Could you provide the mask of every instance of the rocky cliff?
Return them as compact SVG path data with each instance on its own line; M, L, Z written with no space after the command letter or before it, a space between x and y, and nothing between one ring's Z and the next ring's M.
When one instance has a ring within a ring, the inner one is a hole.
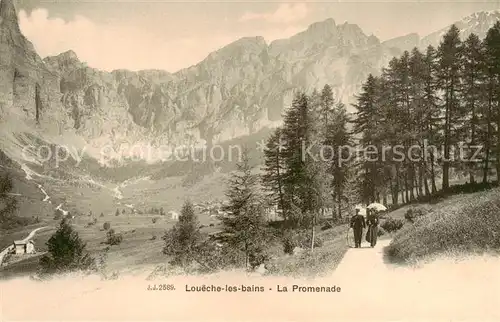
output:
M378 73L388 60L416 43L431 42L434 36L430 35L420 42L414 34L382 44L375 36L367 36L357 25L345 23L338 26L332 18L312 24L308 29L288 39L276 40L268 45L262 37L242 38L210 54L198 64L173 74L164 71L150 70L135 72L124 70L105 72L89 67L71 51L43 59L38 56L32 45L20 32L13 0L0 0L0 116L4 133L31 131L36 136L77 145L95 156L104 148L119 155L124 146L137 145L154 147L188 145L203 142L213 143L256 132L266 126L274 126L280 122L283 109L289 105L296 89L312 90L328 84L332 85L336 97L349 104L369 73Z

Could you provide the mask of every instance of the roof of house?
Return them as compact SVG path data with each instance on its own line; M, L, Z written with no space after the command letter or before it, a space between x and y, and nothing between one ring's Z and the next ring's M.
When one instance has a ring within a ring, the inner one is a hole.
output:
M27 241L19 240L18 241L14 241L14 244L17 245L24 245L29 243L33 243L33 244L35 243L31 240Z

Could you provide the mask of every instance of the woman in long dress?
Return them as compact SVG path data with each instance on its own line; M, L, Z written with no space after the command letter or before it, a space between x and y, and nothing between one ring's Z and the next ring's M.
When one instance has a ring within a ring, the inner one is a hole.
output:
M368 209L366 224L368 225L368 229L366 239L370 244L372 248L376 245L378 236L378 231L379 219L374 209Z

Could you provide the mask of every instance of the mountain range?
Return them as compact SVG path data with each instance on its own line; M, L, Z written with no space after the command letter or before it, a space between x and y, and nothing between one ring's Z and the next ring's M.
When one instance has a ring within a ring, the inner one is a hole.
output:
M289 38L266 43L263 37L248 37L240 39L210 54L198 64L174 73L158 70L146 70L135 72L126 70L102 71L88 66L71 50L56 56L41 58L30 41L24 37L19 27L17 12L13 0L1 0L0 8L0 148L13 159L21 159L20 148L38 137L47 142L84 149L88 155L98 157L103 148L118 157L126 146L172 147L206 143L210 144L257 132L265 127L273 127L280 123L283 109L290 104L295 90L300 89L308 91L331 84L336 98L344 102L349 108L362 83L370 73L377 74L390 59L414 47L437 46L447 27L423 37L413 34L382 42L375 36L366 34L358 25L348 23L338 24L332 19L314 23L305 30ZM498 11L476 13L456 23L464 37L473 32L482 37L500 16Z

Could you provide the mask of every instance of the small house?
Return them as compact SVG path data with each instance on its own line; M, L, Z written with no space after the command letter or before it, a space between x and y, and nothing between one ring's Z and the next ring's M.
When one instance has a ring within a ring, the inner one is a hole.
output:
M35 252L34 242L31 240L27 241L14 241L13 245L14 247L14 253L17 254L31 254Z
M172 220L179 220L179 215L178 213L174 211L170 211L169 214L170 215Z

